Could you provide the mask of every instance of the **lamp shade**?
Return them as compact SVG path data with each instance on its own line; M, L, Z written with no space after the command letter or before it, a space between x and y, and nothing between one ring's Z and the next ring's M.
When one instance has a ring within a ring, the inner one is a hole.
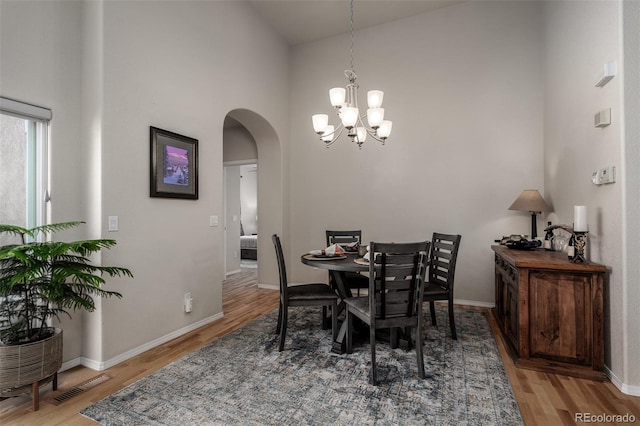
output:
M319 134L323 133L328 124L328 115L324 114L316 114L312 116L312 120L314 131Z
M367 95L368 105L369 108L377 108L381 107L383 101L384 93L383 91L377 90L370 90Z
M549 207L538 191L539 190L524 190L512 204L509 208L509 210L513 210L535 212L545 212L550 211Z
M359 117L359 113L358 108L352 107L343 107L340 113L340 117L343 124L346 128L352 128L357 122Z
M380 138L385 139L390 135L392 127L392 122L388 120L383 120L383 122L381 123L379 128L377 129L377 133Z
M344 104L345 100L346 93L345 88L337 87L339 88L334 88L330 89L330 101L332 106L336 107L340 107Z
M325 142L330 142L332 139L334 135L335 131L335 127L332 125L328 125L321 136L321 140Z
M369 108L367 111L367 117L369 126L375 129L379 127L383 121L384 117L384 108Z

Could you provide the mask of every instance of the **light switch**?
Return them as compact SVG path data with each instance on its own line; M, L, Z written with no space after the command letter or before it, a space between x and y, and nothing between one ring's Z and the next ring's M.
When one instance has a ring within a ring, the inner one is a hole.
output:
M216 215L211 215L209 219L209 225L210 227L214 227L218 226L218 216Z
M108 216L108 231L110 232L114 232L119 230L119 221L118 216Z
M594 123L595 127L605 127L610 125L611 123L611 110L610 108L606 108L597 112L594 116Z
M599 176L601 185L602 184L614 183L615 181L615 167L613 166L609 166L599 170Z

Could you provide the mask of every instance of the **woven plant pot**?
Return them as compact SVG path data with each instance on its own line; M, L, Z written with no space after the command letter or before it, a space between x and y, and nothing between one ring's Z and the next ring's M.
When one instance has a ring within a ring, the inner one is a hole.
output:
M0 345L0 382L1 386L0 395L4 397L19 394L29 390L32 384L51 377L60 369L62 363L63 331L56 327L54 335L46 339L36 342L17 345Z

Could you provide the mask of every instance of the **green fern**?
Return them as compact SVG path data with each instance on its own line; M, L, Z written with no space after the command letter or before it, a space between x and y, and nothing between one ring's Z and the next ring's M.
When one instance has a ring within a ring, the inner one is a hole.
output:
M80 309L91 311L95 310L94 297L123 297L120 293L103 289L105 282L104 275L112 277L134 277L129 269L121 267L93 265L88 256L103 249L110 249L116 245L116 241L111 239L84 240L69 242L50 241L40 242L36 241L54 233L78 226L84 222L74 221L41 226L29 229L17 226L0 224L0 232L21 237L21 244L11 244L0 247L0 341L6 344L13 344L37 340L48 336L49 328L48 323L51 318L60 319L61 314L71 317L70 312Z

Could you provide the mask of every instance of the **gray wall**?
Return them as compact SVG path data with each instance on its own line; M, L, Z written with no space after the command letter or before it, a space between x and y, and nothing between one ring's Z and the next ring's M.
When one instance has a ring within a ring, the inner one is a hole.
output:
M631 348L637 344L638 326L640 319L637 309L625 309L629 290L636 288L638 282L624 278L627 253L623 236L628 235L623 189L628 185L626 168L632 158L623 159L623 131L625 120L625 112L622 95L624 86L623 57L621 34L622 2L546 2L545 7L545 144L545 193L554 210L553 218L555 223L573 223L573 205L586 205L588 209L589 245L588 255L591 260L605 264L609 270L605 294L605 361L615 382L627 383L630 378L627 363L640 364L639 352ZM591 183L592 172L606 166L616 166L617 180L615 184L596 186ZM602 88L594 86L602 74L604 63L617 61L619 74ZM602 128L594 128L593 117L595 113L604 108L611 108L612 125ZM637 375L631 383L640 383ZM584 50L578 46L590 46ZM631 121L632 114L626 118Z
M347 83L342 71L348 66L349 39L346 35L296 47L293 52L292 111L292 134L297 138L291 149L291 212L292 252L298 254L324 245L324 229L362 229L364 240L408 241L431 238L433 231L463 235L456 276L456 299L464 303L492 305L494 301L493 278L493 256L490 246L496 238L514 233L528 233L531 218L527 213L509 211L508 207L524 188L543 189L542 19L539 4L524 2L469 2L357 32L355 36L355 69L359 77L361 104L366 104L366 91L372 89L385 90L385 114L393 123L393 133L384 147L374 140L367 140L361 151L345 138L328 149L318 140L311 127L311 114L331 113L327 90ZM291 261L292 280L320 280L327 274Z
M639 227L637 126L618 122L596 134L590 124L595 109L606 102L624 118L624 108L638 112L637 102L622 99L620 77L601 90L592 86L603 63L621 57L623 33L630 53L637 54L638 3L626 2L623 17L620 2L470 2L355 32L355 66L362 92L375 88L385 90L385 110L395 127L386 147L369 140L361 151L345 140L326 150L311 129L310 114L330 111L327 89L345 84L349 39L346 35L290 48L243 2L0 2L0 85L2 95L51 108L52 221L86 219L87 226L67 237L100 236L116 238L118 246L97 261L131 268L135 280L110 280L107 287L124 293L124 299L100 302L98 312L65 322L65 364L81 363L103 369L222 314L221 287L224 276L222 227L209 227L209 216L218 215L223 224L223 123L228 114L244 125L257 143L260 234L281 233L292 281L326 278L326 273L299 264L300 253L323 246L325 228L362 228L365 240L404 241L430 237L433 231L463 234L455 296L461 302L493 304L493 259L490 246L496 237L529 230L529 215L506 210L523 188L538 188L553 205L557 221L569 223L573 204L589 204L593 259L612 267L608 296L607 363L618 387L640 394L640 373L631 371L639 363L637 237ZM149 125L197 138L200 142L200 200L151 199L148 195ZM260 240L259 283L269 285L278 282L273 251L269 239ZM593 166L619 165L620 183L595 189L588 181ZM106 232L106 216L120 216L120 232ZM194 312L184 314L181 300L188 290L194 298ZM629 87L638 91L638 79L622 74Z
M226 212L225 216L226 236L226 257L225 274L228 275L231 273L240 271L240 219L239 221L241 204L240 191L241 178L240 175L240 166L224 166L225 176L225 206Z
M640 364L640 321L638 309L640 302L640 264L637 260L640 255L640 119L640 48L640 1L624 1L623 6L624 88L624 109L625 113L623 151L624 174L622 176L624 188L623 200L623 248L624 270L623 274L624 298L623 317L626 341L625 345L623 366L616 366L615 372L621 381L615 385L630 393L640 396L640 369L634 367ZM619 343L612 340L611 345Z
M265 182L269 182L265 196L274 202L264 204L265 232L281 232L283 194L282 145L287 145L288 123L288 47L244 2L1 2L1 39L0 84L2 95L51 108L52 220L86 219L85 235L116 238L118 246L95 261L130 268L136 279L111 279L106 287L123 293L124 299L99 301L95 314L75 316L74 321L65 321L65 367L81 362L95 369L105 368L222 315L221 287L224 277L223 250L223 122L232 111L262 136ZM154 126L199 139L199 200L149 198L149 126ZM265 256L260 278L267 283L278 283L274 257ZM194 300L193 313L183 313L183 295L190 291ZM119 215L120 231L107 233L107 217ZM209 227L209 216L218 215L220 227Z

